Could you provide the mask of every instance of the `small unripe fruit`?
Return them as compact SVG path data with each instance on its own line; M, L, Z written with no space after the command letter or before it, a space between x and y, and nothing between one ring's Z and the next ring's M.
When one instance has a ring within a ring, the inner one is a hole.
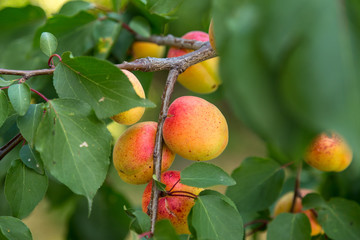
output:
M203 161L212 159L220 155L226 147L228 142L228 126L225 118L218 108L209 102L201 98L192 96L184 96L177 99L169 106L168 115L164 123L163 132L163 137L166 144L172 151L189 160Z
M145 107L136 107L120 113L111 117L113 120L121 124L130 125L131 125L139 121L143 115L145 111ZM140 82L134 74L129 71L125 70L121 70L127 77L131 83L136 93L139 97L144 99L145 97L145 93L143 88Z
M338 172L342 171L347 168L350 164L352 160L353 155L351 150L345 141L340 136L333 133L331 137L327 136L326 134L322 134L316 137L307 150L304 158L307 163L313 167L321 171L333 171Z
M212 47L216 52L216 47L214 33L213 20L211 20L209 27L209 40Z
M188 186L180 183L180 172L176 171L169 171L163 173L161 177L161 182L166 185L166 191L169 191L173 187L172 191L174 196L160 196L159 200L157 220L165 219L169 219L178 234L191 234L188 228L187 217L190 211L194 204L194 198L184 196L189 194L183 193L186 192L197 195L204 189ZM152 182L150 182L145 189L142 200L142 208L145 213L147 213L147 209L150 202L151 196L152 186ZM176 191L184 191L181 193ZM175 196L176 195L182 195L182 196Z
M165 47L160 45L158 45L155 43L138 41L132 44L132 50L131 48L132 58L133 60L141 58L150 57L160 58L164 56L165 51Z
M113 163L119 175L125 182L133 184L144 184L148 182L152 179L153 169L153 155L155 144L155 138L157 127L157 122L141 122L130 127L120 136L115 145L113 151ZM164 144L162 151L162 171L166 171L171 165L176 155Z
M296 199L293 212L298 213L302 212L302 213L306 214L309 219L311 227L311 236L314 236L319 234L323 232L321 227L318 222L314 213L309 210L302 211L302 201L300 197L296 198ZM288 192L281 197L276 204L274 210L274 215L275 217L281 213L286 213L291 211L292 201L293 201L294 193L292 192ZM300 192L302 198L306 196L307 194L312 192L311 190L305 189L301 189Z
M192 91L198 93L210 93L215 91L221 83L218 72L218 57L212 58L189 67L186 71L179 75L178 80L183 86ZM186 34L181 38L202 41L204 42L209 41L209 34L199 31L193 31ZM194 50L173 48L168 51L168 57L176 57L184 55Z

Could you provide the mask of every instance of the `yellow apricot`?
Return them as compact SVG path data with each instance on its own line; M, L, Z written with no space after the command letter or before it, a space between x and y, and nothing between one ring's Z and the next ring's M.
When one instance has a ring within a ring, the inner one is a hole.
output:
M125 182L133 184L144 184L148 182L152 179L153 171L153 155L155 144L155 138L157 127L157 122L142 122L134 125L129 128L120 136L115 145L113 151L113 163L119 175ZM162 151L162 171L166 171L171 165L176 155L164 144Z
M111 117L111 119L112 119L118 123L127 125L131 125L139 121L143 115L145 111L145 107L136 107L120 113ZM142 98L145 98L145 93L143 88L140 82L134 74L129 71L125 70L121 70L127 77L131 83L137 95Z
M219 86L221 82L218 71L218 62L220 60L216 57L199 63L194 65L190 67L178 77L178 82L188 89L194 92L199 93L210 93L215 91ZM181 38L185 39L189 39L201 41L205 42L209 40L209 36L207 33L199 31L193 31L186 34ZM168 53L168 57L176 57L184 55L192 51L193 50L174 48L173 46Z
M163 137L166 144L172 151L189 160L203 161L215 158L221 154L226 147L228 142L228 126L225 118L218 108L209 102L201 98L192 96L184 96L177 99L169 106L168 115L164 123L163 132Z
M332 133L331 137L327 136L326 134L322 134L315 138L308 148L305 154L304 160L310 165L315 168L321 171L333 171L338 172L342 171L347 168L350 164L352 160L353 155L351 150L343 138L336 134Z
M295 213L299 213L301 212L307 215L308 218L311 226L311 236L314 236L319 234L323 232L322 228L319 224L314 214L311 210L307 210L303 211L302 201L300 197L296 198L296 199L293 212ZM281 197L276 204L274 210L274 217L275 217L281 213L283 213L290 212L294 195L294 192L288 192ZM313 191L306 189L300 189L300 193L302 198L305 196Z
M138 59L140 58L151 57L160 58L164 56L165 50L165 46L158 45L155 43L138 41L132 44L131 52L132 54L132 60Z

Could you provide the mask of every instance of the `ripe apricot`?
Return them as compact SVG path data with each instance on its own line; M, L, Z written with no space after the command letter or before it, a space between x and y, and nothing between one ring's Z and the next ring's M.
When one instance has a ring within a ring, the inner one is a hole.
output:
M161 180L166 186L166 191L171 191L172 195L160 196L159 200L157 220L165 219L169 219L178 234L191 234L188 228L187 217L190 211L194 204L194 199L191 197L186 197L185 195L192 196L183 192L188 192L197 195L204 189L188 186L180 183L180 172L176 171L168 171L163 173L162 172ZM142 208L145 213L147 213L147 209L150 202L152 187L152 182L150 182L145 189L142 200Z
M164 123L163 132L163 137L166 144L172 151L189 160L203 161L212 159L220 155L228 144L228 126L225 118L218 108L209 102L201 98L192 96L184 96L177 99L169 106L168 115Z
M215 91L219 86L221 82L218 72L218 64L219 58L215 57L199 63L194 65L190 67L178 77L178 82L188 89L194 92L199 93L210 93ZM181 38L185 39L189 39L201 41L205 42L209 40L209 36L207 33L199 31L193 31L186 34ZM193 51L188 49L182 49L171 47L168 53L168 58L181 56Z
M131 125L139 121L143 115L145 111L145 107L136 107L120 113L111 117L111 119L112 119L120 124ZM145 98L145 93L143 88L141 84L135 75L129 71L125 70L121 70L127 77L131 83L137 95L142 98Z
M302 202L301 198L312 192L314 192L308 189L300 189L301 199L300 197L297 197L295 203L293 212L298 213L302 212L302 213L306 214L309 219L311 227L311 236L314 236L319 234L323 232L323 231L317 220L315 215L314 214L311 210L307 210L303 211L302 208ZM275 217L281 213L283 213L290 212L294 195L294 192L288 192L281 197L276 204L274 210L274 215Z
M353 154L350 148L345 141L345 140L338 135L333 132L330 137L325 134L321 134L313 140L306 152L304 159L308 164L317 169L323 171L333 171L338 172L342 171L348 167L351 163Z
M155 138L157 127L157 122L142 122L134 125L129 128L120 136L115 145L113 151L113 163L119 175L125 182L133 184L144 184L148 182L152 179L153 169L153 155L155 143ZM166 171L171 165L176 155L164 144L162 151L162 171Z

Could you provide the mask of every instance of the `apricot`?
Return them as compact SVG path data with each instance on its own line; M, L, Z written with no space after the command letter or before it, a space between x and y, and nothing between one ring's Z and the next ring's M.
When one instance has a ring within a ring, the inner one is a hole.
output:
M161 180L166 186L166 191L170 191L170 189L173 188L171 191L173 194L173 196L164 194L165 196L161 195L159 199L157 220L167 219L171 222L175 229L178 234L191 234L188 228L187 217L190 211L194 204L194 198L183 196L185 195L189 195L183 192L188 192L197 195L204 189L188 186L180 183L180 172L176 171L168 171L163 173L162 172ZM152 181L146 187L143 194L142 203L142 210L147 214L147 209L150 202L152 187ZM180 193L176 191L183 191ZM177 195L183 195L181 196L175 196Z
M351 163L353 154L350 148L342 137L332 132L331 137L330 137L325 134L321 134L315 138L308 148L305 154L304 160L311 166L321 171L333 171L338 172L342 171L348 167Z
M164 123L163 130L163 137L166 144L173 152L189 160L204 161L215 158L221 154L227 146L228 140L228 126L225 118L218 108L209 102L201 98L192 96L184 96L177 99L169 106L168 115Z
M160 58L164 56L165 50L165 46L162 46L155 43L138 41L132 44L131 52L132 54L132 60L138 59L140 58L151 57Z
M194 65L190 67L178 77L178 82L188 89L194 92L199 93L210 93L215 91L219 86L221 82L218 71L218 64L219 58L215 57L199 63ZM199 31L193 31L186 34L181 38L185 39L189 39L196 40L204 42L209 41L209 36L207 33ZM182 49L171 47L168 53L168 58L182 56L194 50Z
M111 119L117 122L118 123L126 125L131 125L139 121L143 115L145 111L145 107L136 107L120 113L111 117ZM127 77L131 83L137 95L142 98L145 98L145 93L143 88L140 82L134 74L127 70L121 70Z
M302 208L302 201L300 197L297 197L295 203L294 209L293 213L302 213L306 214L310 222L311 228L311 236L314 236L319 234L323 232L322 228L319 224L315 215L311 210L307 210L303 211ZM275 217L281 213L290 212L294 195L294 192L288 192L281 197L276 204L274 210L274 215ZM311 190L305 189L301 189L300 192L302 198L306 196L307 194L312 192Z
M115 145L113 151L113 163L121 179L128 183L135 184L144 184L148 182L152 179L153 171L153 155L155 143L155 138L157 127L157 122L142 122L134 125L129 128L120 136ZM171 165L176 155L164 144L162 151L162 171L166 171Z

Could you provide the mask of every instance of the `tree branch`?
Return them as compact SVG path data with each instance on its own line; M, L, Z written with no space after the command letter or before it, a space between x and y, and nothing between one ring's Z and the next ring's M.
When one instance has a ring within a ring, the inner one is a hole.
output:
M161 109L159 114L158 125L156 135L154 152L153 156L154 166L154 173L159 182L161 179L161 173L162 151L163 141L162 137L163 127L164 122L167 116L171 95L178 76L180 73L179 69L175 68L170 71L166 83L165 88L163 92ZM152 189L152 194L150 204L151 229L149 230L153 233L155 229L155 223L157 218L158 206L158 202L160 191L156 186L153 180Z
M166 45L175 47L179 48L183 48L195 50L200 49L204 43L204 42L194 40L186 39L175 37L173 35L161 36L156 36L144 37L136 33L135 38L138 41L143 41L155 43L159 45Z
M6 144L2 147L0 149L0 161L5 157L7 153L8 153L14 148L24 139L22 135L19 133Z
M294 194L291 207L290 212L293 213L295 208L296 203L296 199L300 196L300 178L302 167L302 162L300 161L298 166L297 171L295 183L294 190Z
M121 69L125 69L131 71L136 71L153 72L166 70L170 70L176 68L181 65L182 69L179 70L182 72L190 66L205 60L215 57L216 55L215 51L211 47L209 42L202 43L202 47L199 49L182 56L178 57L170 58L155 58L149 57L136 60L132 62L124 62L120 64L114 65ZM21 76L26 79L29 79L30 77L42 75L52 75L55 69L26 70L17 70L1 69L0 67L0 74L5 75L17 75Z

